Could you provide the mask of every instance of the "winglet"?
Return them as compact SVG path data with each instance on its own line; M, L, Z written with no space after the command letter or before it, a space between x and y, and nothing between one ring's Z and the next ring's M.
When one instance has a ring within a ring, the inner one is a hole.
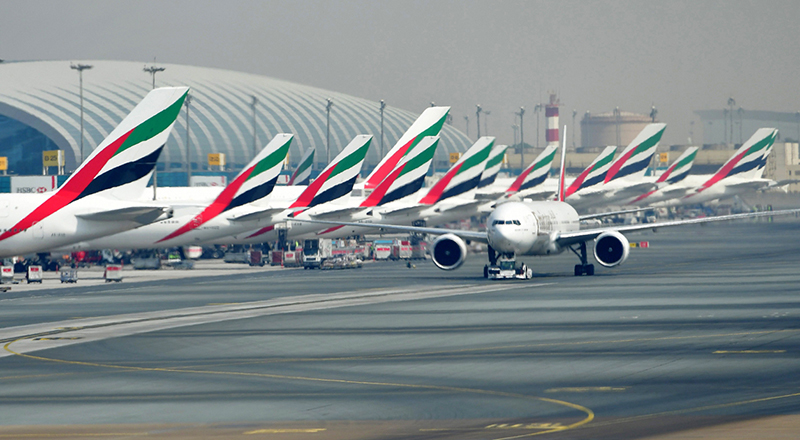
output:
M567 127L565 124L562 139L561 163L559 172L558 193L557 200L561 202L565 202L565 165L566 147Z

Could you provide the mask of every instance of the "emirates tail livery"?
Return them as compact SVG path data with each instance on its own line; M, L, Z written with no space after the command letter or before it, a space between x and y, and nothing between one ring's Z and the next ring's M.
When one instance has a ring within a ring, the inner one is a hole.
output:
M315 150L314 148L309 148L303 155L300 160L297 168L292 175L288 183L289 186L300 185L309 185L311 174Z
M666 127L664 123L653 123L647 125L634 139L622 153L611 164L601 184L588 188L578 189L570 194L568 190L565 195L569 194L565 200L579 210L583 210L590 207L611 204L643 193L654 188L654 183L644 181L644 175L649 164L656 151L657 147Z
M278 134L268 144L207 206L197 208L185 207L177 216L136 229L92 240L72 244L68 249L149 249L188 245L257 227L260 221L269 216L270 212L266 199L272 192L288 151L293 134Z
M594 266L588 263L587 243L594 242L594 259L604 267L615 267L625 262L629 255L630 244L624 234L642 230L765 216L773 216L800 213L800 209L740 214L643 224L580 229L580 216L570 204L560 201L545 201L541 202L511 202L499 205L488 217L486 232L382 224L368 225L376 230L413 232L438 235L429 247L434 264L442 270L452 270L461 266L467 253L466 241L475 241L489 244L489 264L484 269L484 276L494 279L509 278L532 278L532 270L524 264L516 267L516 256L553 256L570 249L581 261L575 268L575 275L594 275ZM563 160L559 188L564 188ZM365 227L365 223L349 223L354 226ZM563 199L564 192L560 192L558 199ZM562 148L562 158L566 149L564 144Z
M188 91L187 87L158 88L150 92L89 156L63 185L55 192L41 195L11 194L0 196L0 258L28 253L45 251L71 243L116 233L144 225L171 214L171 207L135 201L142 196L160 154L178 115Z

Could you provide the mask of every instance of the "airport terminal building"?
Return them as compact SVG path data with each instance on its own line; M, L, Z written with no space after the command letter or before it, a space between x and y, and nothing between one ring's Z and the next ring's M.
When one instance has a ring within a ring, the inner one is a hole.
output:
M210 68L158 63L166 70L155 73L155 86L189 86L191 99L188 108L189 157L193 171L201 172L208 169L207 158L208 153L225 153L228 170L240 170L254 155L254 125L257 149L262 148L275 133L287 132L295 135L290 152L290 165L295 164L306 150L316 148L315 159L319 168L325 161L328 128L326 106L328 97L334 102L330 112L330 156L331 160L357 134L375 135L364 169L371 169L380 159L381 121L378 102L259 75ZM64 150L67 172L75 169L81 157L80 100L79 75L69 61L0 62L0 156L8 157L8 169L11 174L42 174L42 151ZM140 62L118 61L80 61L93 67L83 71L84 155L88 155L146 94L152 87L152 77ZM187 108L185 104L158 164L159 171L186 172L187 154ZM388 151L424 108L414 112L387 106L384 112L384 153ZM435 162L436 169L449 167L449 152L464 152L473 143L465 134L445 123Z

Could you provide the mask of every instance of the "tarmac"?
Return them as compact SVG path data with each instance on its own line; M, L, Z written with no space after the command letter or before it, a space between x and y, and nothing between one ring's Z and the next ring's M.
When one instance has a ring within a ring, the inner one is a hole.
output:
M572 277L577 258L570 254L523 260L537 272L532 281L492 282L481 277L486 254L471 255L462 268L444 273L428 262L369 262L362 269L323 271L199 262L195 270L125 271L123 283L103 283L101 270L80 271L77 285L63 285L52 274L39 286L16 285L0 298L0 438L216 438L369 439L426 438L447 439L572 438L582 439L795 438L800 429L800 261L797 218L768 222L740 222L659 230L629 236L633 242L648 241L649 248L633 248L628 261L614 269L598 267L595 277Z

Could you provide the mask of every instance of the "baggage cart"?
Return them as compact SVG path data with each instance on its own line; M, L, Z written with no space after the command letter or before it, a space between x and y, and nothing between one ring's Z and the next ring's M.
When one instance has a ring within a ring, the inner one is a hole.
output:
M0 273L0 283L5 284L13 284L14 280L14 266L2 266Z
M106 265L104 273L104 278L106 283L113 282L122 282L122 265Z
M78 277L78 273L77 269L67 268L69 269L62 269L60 272L60 277L61 283L77 283Z
M42 274L43 276L42 266L36 265L32 265L27 267L26 279L28 284L33 283L42 283Z

